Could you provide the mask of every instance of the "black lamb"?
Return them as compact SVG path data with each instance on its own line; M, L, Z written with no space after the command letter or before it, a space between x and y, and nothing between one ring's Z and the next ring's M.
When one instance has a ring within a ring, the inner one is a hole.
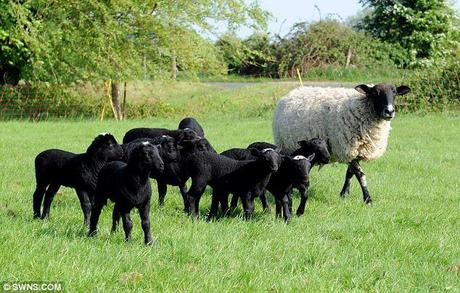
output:
M218 206L220 201L224 215L228 212L228 195L231 193L243 199L244 215L247 220L251 217L253 209L253 198L249 194L258 184L262 190L268 182L271 174L277 171L281 162L281 155L273 149L269 149L262 151L252 149L253 154L258 158L256 160L240 161L225 157L225 156L208 152L200 153L188 157L183 166L192 179L192 184L188 194L187 192L191 216L197 217L199 213L199 202L207 184L213 188L212 204L208 218L212 218L217 215Z
M199 136L203 138L204 137L205 137L203 128L202 127L195 118L191 117L187 117L183 119L179 122L178 129L186 129L188 128L194 130L197 134Z
M57 149L49 149L38 154L35 160L36 189L33 195L33 204L34 218L44 218L49 217L50 207L54 197L61 185L74 188L78 196L84 216L84 223L88 225L98 175L100 170L107 162L121 159L123 154L123 150L112 135L104 133L97 136L90 145L85 153L77 154ZM43 199L44 196L43 212L40 211Z
M329 163L331 157L329 152L327 143L325 140L318 138L314 138L309 140L302 140L297 143L301 146L292 153L281 150L281 153L293 157L300 155L305 157L309 157L310 155L315 154L314 158L311 162L311 168L315 165L321 165ZM305 210L305 206L308 199L308 184L296 184L294 187L298 189L300 194L301 200L298 208L296 214L299 216L303 214ZM257 142L249 145L248 148L264 149L268 147L276 147L275 145L265 142ZM289 197L290 201L292 198L290 195ZM292 188L290 192L292 193ZM290 207L292 204L290 202Z
M122 161L111 162L101 169L98 180L95 196L95 201L92 210L90 224L89 235L92 236L97 233L97 225L102 208L106 205L108 199L114 202L112 231L115 231L120 215L122 219L126 242L131 239L132 221L130 217L130 211L134 208L138 209L142 223L142 227L144 234L144 243L148 245L154 244L150 229L150 221L149 212L150 208L151 188L149 180L149 175L152 170L162 171L164 167L163 162L160 157L157 147L147 142L142 143L138 143L131 153L128 163L120 162Z
M197 133L193 130L189 128L184 129L172 130L167 129L163 128L135 128L128 131L125 135L123 139L123 144L128 143L136 139L143 138L149 138L154 139L160 137L164 135L170 136L174 138L176 142L180 144L184 140L190 140L194 139L198 137Z

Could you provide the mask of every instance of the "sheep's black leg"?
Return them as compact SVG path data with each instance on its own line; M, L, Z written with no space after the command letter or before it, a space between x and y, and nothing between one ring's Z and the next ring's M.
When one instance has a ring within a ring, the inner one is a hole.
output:
M144 243L147 245L152 245L154 242L154 240L151 233L150 224L149 214L150 208L150 201L149 199L146 203L139 208L139 212L141 220L143 232L144 232Z
M60 187L60 185L56 184L50 184L47 189L45 195L43 211L41 216L41 220L42 219L49 217L50 209L50 207L54 198L55 194L56 194Z
M340 195L343 199L346 195L348 195L350 187L351 180L354 174L353 161L349 163L347 168L345 180L343 187L340 193Z
M282 199L281 202L282 202L283 212L285 222L288 222L291 217L291 214L289 210L289 199L287 195L288 194L285 194Z
M47 185L45 184L37 183L36 189L33 195L33 206L34 218L39 218L41 214L41 206L46 189Z
M112 232L116 232L117 227L121 216L118 206L118 204L115 204L113 209L112 218Z
M77 194L80 201L80 203L84 216L84 224L88 226L89 226L90 222L91 206L92 206L91 203L90 197L87 191L83 190L76 190Z
M161 181L157 181L158 192L159 196L159 204L160 206L164 205L164 201L167 191L167 184Z
M131 239L131 233L133 225L130 215L130 212L128 211L121 211L123 226L125 234L125 239L126 241L130 241Z
M233 194L231 201L230 207L230 211L234 211L236 209L238 202L239 197L238 196L237 194Z
M88 236L95 236L97 233L97 226L100 214L105 203L104 202L99 200L95 200L95 202L92 208L90 219L89 231Z
M305 184L307 185L300 185L297 187L300 193L300 197L301 197L300 203L296 213L298 217L304 214L305 208L308 198L308 191L309 183Z
M187 188L185 184L179 186L180 192L183 200L184 206L184 210L187 214L188 213L190 208L189 205L187 195Z
M259 194L259 198L262 204L263 208L263 209L266 213L270 213L271 211L271 210L266 194L265 190L264 190Z
M363 194L363 201L367 204L371 204L372 200L368 190L366 177L362 168L359 164L359 161L352 161L351 164L353 167L353 171L360 184Z
M286 194L288 198L288 203L289 211L292 215L292 201L293 203L292 198L292 187L291 190L286 193Z

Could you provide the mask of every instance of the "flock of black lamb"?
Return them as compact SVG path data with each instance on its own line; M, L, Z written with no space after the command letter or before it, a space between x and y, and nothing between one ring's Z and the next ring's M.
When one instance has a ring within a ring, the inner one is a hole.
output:
M121 217L126 240L130 240L132 227L130 212L133 208L138 208L141 219L145 245L149 245L153 243L149 219L151 192L150 177L157 181L160 206L164 203L168 185L178 186L183 199L184 211L194 217L198 217L200 199L207 186L212 187L212 201L208 219L216 218L220 207L222 215L230 215L241 199L245 219L249 219L254 209L254 198L259 197L265 210L271 210L266 195L267 190L274 196L276 204L276 216L289 221L292 211L292 188L299 189L301 201L296 213L299 216L303 214L308 196L309 176L310 169L316 164L328 164L330 157L326 142L317 138L299 141L298 149L291 153L287 153L272 144L264 142L254 142L246 148L233 148L218 154L205 137L203 129L195 119L188 117L180 122L177 130L170 130L162 128L137 128L129 130L123 138L123 144L118 144L114 136L108 133L102 133L95 138L85 153L78 154L56 149L46 150L37 155L35 161L36 189L33 195L33 205L34 217L44 219L49 217L51 203L61 185L74 188L80 201L84 217L84 223L89 226L89 235L94 236L97 232L97 224L102 209L109 199L114 202L112 224L112 231L115 231ZM191 187L187 190L186 183L191 177ZM229 207L228 198L231 193L233 197Z

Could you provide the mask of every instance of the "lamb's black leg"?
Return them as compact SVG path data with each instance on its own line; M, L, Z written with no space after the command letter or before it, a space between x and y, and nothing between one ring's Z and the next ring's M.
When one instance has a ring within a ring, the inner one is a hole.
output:
M205 183L197 181L193 181L193 178L192 180L192 184L190 189L187 194L187 199L189 206L191 215L196 218L199 216L199 202L202 195L205 189L206 185Z
M291 217L291 214L289 208L289 199L287 195L288 194L285 194L282 199L283 213L285 222L288 222Z
M55 194L56 194L60 187L60 185L56 184L50 184L47 189L45 193L44 205L42 215L41 214L41 219L45 219L45 218L49 217L50 209L50 207L54 198Z
M308 183L305 185L302 184L297 187L300 193L300 197L301 197L300 203L296 213L298 217L304 214L305 208L308 198L308 191L309 183Z
M159 196L159 204L160 206L164 205L164 201L167 191L167 184L161 181L157 181L158 192Z
M259 194L259 198L262 204L263 208L263 209L266 213L270 213L271 211L271 210L266 194L265 190L264 190Z
M362 168L359 164L359 161L355 160L350 163L353 167L353 171L360 184L362 190L363 196L363 201L367 204L372 204L372 200L368 190L366 177Z
M222 215L225 216L227 216L229 214L229 210L228 201L229 193L227 192L223 192L220 198L220 199Z
M84 216L84 224L88 226L89 226L90 222L91 206L92 206L91 203L90 197L87 191L83 190L76 190L77 194L80 201L80 203Z
M252 212L254 208L254 201L251 197L249 193L245 192L240 195L240 196L242 200L243 207L245 220L249 220L252 216Z
M216 217L217 215L219 205L220 193L219 191L213 190L211 206L210 211L207 218L208 221Z
M41 206L46 189L47 185L46 184L38 183L37 184L36 189L33 195L33 208L34 218L40 218L41 212Z
M234 211L236 209L238 202L239 197L238 196L237 194L233 194L231 201L230 207L230 211Z
M131 233L133 225L130 215L130 212L128 211L121 211L123 226L125 234L125 239L126 241L130 241L131 239Z
M112 218L112 233L116 232L117 226L119 222L121 215L118 206L118 204L115 204L113 209Z
M280 218L281 216L282 202L280 197L282 196L279 195L275 195L276 212L276 218Z
M141 220L143 232L144 232L144 243L147 245L152 245L154 242L154 240L151 233L150 224L149 214L150 208L150 200L148 200L144 205L139 208L139 212Z
M340 193L341 198L345 198L346 195L348 195L350 187L351 180L354 174L355 174L352 166L353 162L350 162L348 165L346 173L345 180L343 187Z
M187 186L184 184L179 186L180 192L183 200L184 206L184 212L188 213L190 208L189 205L187 195Z
M88 236L95 236L97 233L97 226L100 214L105 203L99 200L95 200L95 203L93 204L91 213L90 220L89 231Z

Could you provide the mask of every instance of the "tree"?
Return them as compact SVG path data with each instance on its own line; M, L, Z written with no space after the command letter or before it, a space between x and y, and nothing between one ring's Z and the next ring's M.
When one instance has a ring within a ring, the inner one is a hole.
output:
M248 4L243 0L178 0L174 1L166 0L135 1L131 0L96 1L88 0L62 0L58 1L36 0L2 1L1 9L8 12L7 16L1 13L2 26L0 32L0 39L2 47L2 64L19 64L21 77L26 79L68 83L78 80L113 80L117 81L169 75L172 61L175 57L179 69L194 71L204 70L215 71L222 70L221 60L211 42L202 38L201 31L213 32L215 22L226 22L231 27L242 25L258 27L264 26L267 15L254 1ZM14 54L4 55L5 46L13 50ZM20 56L20 61L15 61L14 56Z
M458 19L455 11L446 0L421 0L417 1L409 0L359 0L363 5L371 9L371 12L363 18L358 27L367 31L376 37L391 43L398 43L409 52L410 56L409 66L422 66L432 64L435 60L438 62L457 49L459 45L458 30Z

